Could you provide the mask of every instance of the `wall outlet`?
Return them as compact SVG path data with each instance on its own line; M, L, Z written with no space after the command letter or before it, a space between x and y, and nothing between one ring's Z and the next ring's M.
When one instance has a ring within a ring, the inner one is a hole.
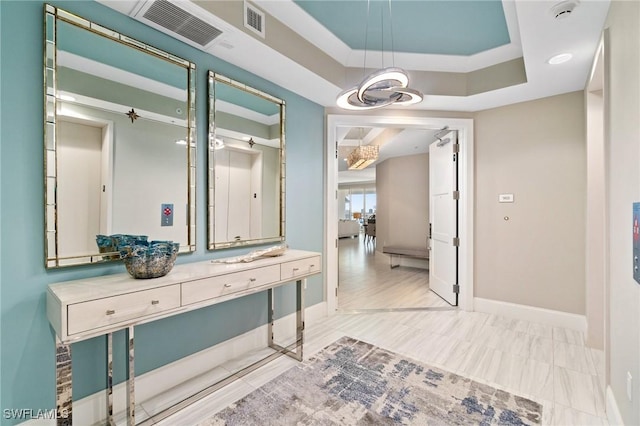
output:
M627 392L627 396L630 402L631 400L632 402L632 380L633 380L632 376L630 372L627 372L627 378L626 382Z

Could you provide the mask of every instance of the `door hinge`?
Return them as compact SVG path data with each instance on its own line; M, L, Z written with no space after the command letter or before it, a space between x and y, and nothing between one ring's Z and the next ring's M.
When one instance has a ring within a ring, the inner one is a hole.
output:
M453 153L459 153L460 151L460 147L459 143L455 143L452 148L453 149Z
M336 141L335 144L335 158L338 159L338 141Z
M453 293L458 294L460 289L459 285L458 284L454 284L453 287Z
M455 200L459 200L460 196L460 192L456 190L457 191L453 191L453 199Z
M335 239L335 248L338 248L338 239Z
M338 295L338 289L336 286L335 291L335 296L337 299Z
M459 247L460 243L460 241L458 237L454 237L453 240L453 244L455 247Z

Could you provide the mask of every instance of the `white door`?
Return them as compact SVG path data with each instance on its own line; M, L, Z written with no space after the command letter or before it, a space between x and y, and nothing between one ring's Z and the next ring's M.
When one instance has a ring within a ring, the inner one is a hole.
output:
M102 131L100 127L68 121L59 120L57 130L58 135L57 150L58 171L57 192L58 206L57 210L58 232L58 253L62 256L76 256L85 255L96 251L95 235L100 234L102 181Z
M229 164L229 176L230 184L228 197L229 197L227 225L227 233L228 241L243 240L250 239L251 215L251 155L245 152L235 151L230 151Z
M429 246L430 250L429 261L429 288L450 304L456 307L458 303L457 266L458 261L457 206L457 131L452 131L440 140L433 143L429 146L429 150L430 232Z

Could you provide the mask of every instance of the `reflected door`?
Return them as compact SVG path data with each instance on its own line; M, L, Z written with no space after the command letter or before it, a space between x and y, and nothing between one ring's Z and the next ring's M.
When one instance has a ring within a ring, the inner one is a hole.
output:
M229 154L229 196L228 219L227 224L228 240L244 240L249 239L251 216L251 201L250 197L251 189L251 159L249 155L242 153L231 151Z
M432 143L429 148L429 178L430 200L430 242L429 281L430 289L452 305L457 306L458 302L457 269L458 248L457 243L457 201L453 195L457 188L457 155L454 148L457 144L456 132L451 132L448 136L440 141Z
M216 208L216 241L244 241L258 239L262 237L262 160L260 153L256 152L222 149L217 152L215 157L216 177L215 198L216 206L225 208Z

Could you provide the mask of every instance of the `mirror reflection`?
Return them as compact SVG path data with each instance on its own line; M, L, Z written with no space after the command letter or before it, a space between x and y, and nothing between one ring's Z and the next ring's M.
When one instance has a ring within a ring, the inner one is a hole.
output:
M284 101L221 75L210 71L209 76L209 218L209 248L212 249L280 241L284 241Z
M112 260L118 256L102 254L95 236L119 234L147 235L150 240L169 240L179 243L181 252L195 250L195 231L194 180L195 157L194 64L131 39L57 8L47 5L46 20L45 84L47 112L45 126L46 206L47 268Z

